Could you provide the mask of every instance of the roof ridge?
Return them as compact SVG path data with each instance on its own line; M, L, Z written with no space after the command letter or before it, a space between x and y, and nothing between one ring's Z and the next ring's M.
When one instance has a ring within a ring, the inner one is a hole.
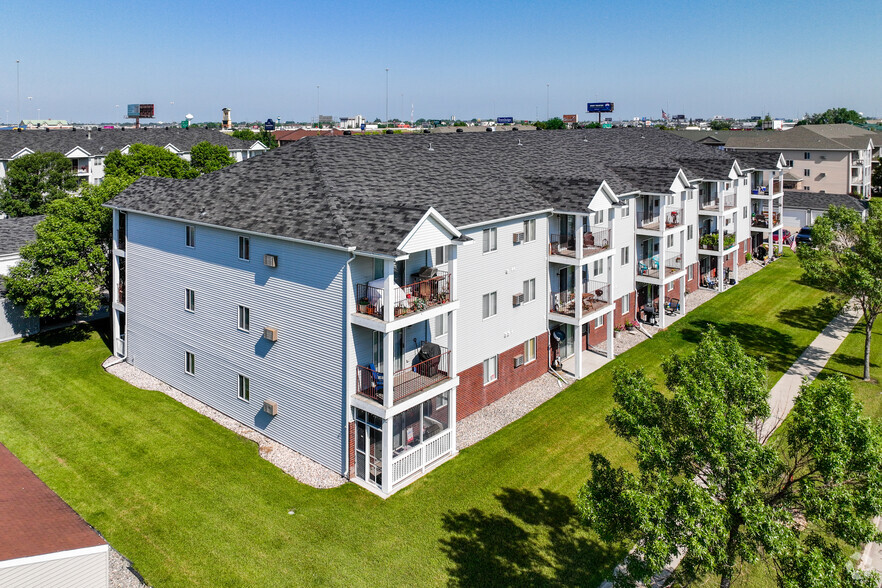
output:
M339 198L326 182L324 170L316 146L315 137L306 137L300 140L304 141L306 147L309 151L312 159L316 180L320 188L320 197L327 203L331 218L338 231L341 239L341 244L346 247L353 247L354 242L349 225Z

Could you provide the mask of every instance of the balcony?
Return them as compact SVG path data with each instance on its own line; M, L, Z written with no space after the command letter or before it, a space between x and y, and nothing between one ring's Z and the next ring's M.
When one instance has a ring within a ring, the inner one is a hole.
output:
M120 281L118 285L117 292L117 302L122 305L125 305L125 281Z
M769 216L767 212L761 212L753 214L751 221L751 227L756 228L766 229L770 228L769 221ZM777 226L781 223L780 213L774 212L771 215L772 227Z
M724 212L735 208L736 204L736 200L734 195L728 195L723 198L707 199L708 200L703 199L700 203L700 210L703 212Z
M586 257L607 249L611 246L610 230L598 228L590 231L586 231L583 236L583 249L582 256ZM550 233L549 244L549 254L577 258L577 253L575 239L575 235L560 234L556 233Z
M583 281L582 310L583 315L596 311L611 303L610 290L609 284L593 281ZM576 317L575 293L572 289L560 292L552 293L550 297L550 312L571 317Z
M437 271L435 276L413 282L402 288L396 284L394 288L394 317L397 318L426 310L450 302L450 288L452 277L448 272ZM359 313L368 315L384 320L384 300L385 292L382 278L366 284L357 284L356 291L356 299Z
M668 273L675 273L684 269L684 266L682 252L674 250L669 250L665 252L665 266Z
M407 368L393 372L393 404L396 404L450 378L449 368L450 362L450 350L440 346L432 345L441 352L420 360L423 355L423 351L415 357L420 361ZM367 366L357 365L356 370L356 393L360 396L373 400L381 404L384 404L384 373L371 364Z
M771 184L771 193L769 189L769 185L762 185L752 188L751 194L757 196L769 196L775 194L780 194L782 191L782 184L781 180L773 180Z
M77 175L88 175L89 171L89 165L72 165L72 172Z
M637 212L637 227L643 229L656 231L660 229L661 217L657 210L651 213L641 212ZM683 212L682 208L665 207L664 222L664 228L668 229L679 226L683 223Z
M719 252L719 234L716 232L702 234L699 239L699 249ZM723 238L723 248L726 250L736 245L736 237L734 234L724 233Z

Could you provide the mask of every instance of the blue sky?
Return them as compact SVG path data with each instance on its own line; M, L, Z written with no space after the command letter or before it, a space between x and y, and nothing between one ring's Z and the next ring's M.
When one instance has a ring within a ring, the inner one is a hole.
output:
M221 107L231 107L234 120L312 120L315 115L385 117L387 68L389 116L409 119L412 103L415 118L511 116L530 119L574 113L584 118L586 101L615 101L615 117L659 116L661 110L690 117L770 115L785 118L845 105L871 115L882 115L882 3L877 0L730 1L506 2L407 2L197 1L105 2L4 0L0 5L0 115L4 122L16 119L16 59L20 59L21 118L51 117L86 123L119 120L127 103L155 103L158 120L178 121L191 112L197 121L221 119Z

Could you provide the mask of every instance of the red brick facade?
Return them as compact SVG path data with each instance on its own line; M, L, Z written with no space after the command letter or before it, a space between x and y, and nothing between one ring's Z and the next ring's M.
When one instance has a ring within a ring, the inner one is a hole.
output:
M524 353L524 343L522 343L498 355L497 380L483 386L483 364L478 364L459 372L459 383L456 394L457 400L457 420L460 420L499 399L526 383L539 377L548 370L549 353L548 348L548 331L537 335L536 360L516 368L514 366L514 357Z
M349 429L348 443L349 449L349 478L352 479L355 477L355 462L356 456L355 445L356 441L355 428L356 425L354 421L349 423L348 429Z

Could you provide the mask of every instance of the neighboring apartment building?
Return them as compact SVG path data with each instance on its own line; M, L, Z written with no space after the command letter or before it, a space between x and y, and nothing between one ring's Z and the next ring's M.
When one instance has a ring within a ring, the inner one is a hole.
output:
M830 206L843 206L857 211L865 221L869 213L869 203L845 194L837 194L809 192L802 190L785 191L786 205L784 209L783 226L796 234L803 226L812 226L817 219L828 211Z
M9 269L18 263L20 259L19 251L21 247L35 239L34 226L44 219L44 215L24 217L0 219L0 312L0 341L5 341L37 333L40 328L39 318L33 317L25 317L22 308L13 305L5 296L4 276L8 274Z
M749 150L782 153L789 169L785 179L785 189L815 192L844 193L869 198L870 194L873 159L878 156L882 147L882 133L847 124L829 124L825 125L801 125L785 131L672 131L676 134L711 146L724 146L728 150Z
M171 128L118 129L92 129L9 131L0 132L0 179L4 178L10 161L22 156L36 152L56 152L64 154L71 162L72 168L81 182L95 185L100 184L104 176L104 159L109 152L117 149L126 154L131 144L137 143L159 146L189 161L192 147L203 140L213 144L226 146L235 160L239 162L268 151L259 140L253 143L235 138L215 130L195 128L183 129Z
M115 355L379 494L388 495L456 453L456 422L563 363L582 378L586 354L599 350L612 356L613 327L655 315L664 327L666 311L685 313L688 292L701 287L726 288L754 243L780 230L782 160L765 154L721 152L658 130L611 130L361 137L341 139L308 138L263 157L192 180L142 178L107 205L114 209L113 341Z

